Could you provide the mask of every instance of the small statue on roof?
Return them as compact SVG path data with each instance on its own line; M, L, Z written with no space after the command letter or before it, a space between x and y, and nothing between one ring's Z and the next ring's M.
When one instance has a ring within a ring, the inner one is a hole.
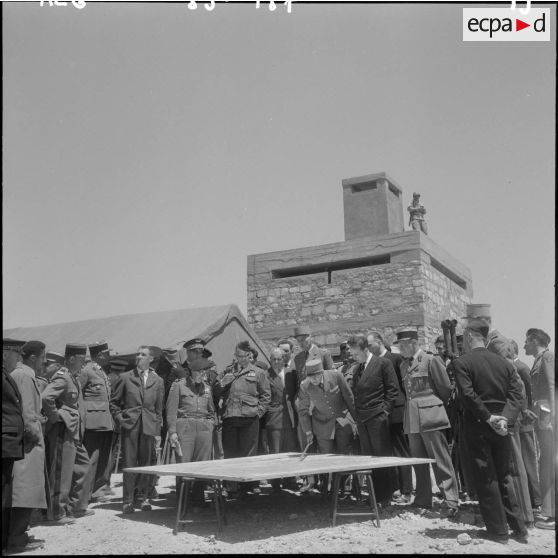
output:
M424 234L428 234L428 228L424 217L426 210L420 202L420 193L415 192L413 195L413 200L407 209L410 215L409 224L413 230L421 230Z

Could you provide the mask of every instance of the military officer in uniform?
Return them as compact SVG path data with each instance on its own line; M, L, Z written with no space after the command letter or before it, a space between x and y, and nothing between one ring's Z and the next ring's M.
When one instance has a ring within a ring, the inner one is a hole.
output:
M306 362L306 377L300 385L299 398L299 420L308 444L316 438L320 453L333 453L346 454L350 453L351 441L356 413L353 395L343 375L338 370L324 370L322 360L317 359Z
M111 392L110 382L104 368L109 366L109 351L108 344L104 342L89 345L90 356L92 360L83 367L79 375L79 381L83 392L84 422L85 433L83 443L89 455L91 463L92 492L91 497L99 501L106 501L108 497L107 491L110 485L111 450L114 427L109 405Z
M83 401L81 388L78 378L86 357L86 346L81 344L67 344L65 351L65 367L59 368L41 395L43 412L48 419L47 434L49 441L49 481L54 522L65 522L64 517L80 517L91 515L95 512L87 509L91 490L90 458L83 444L84 425L83 420Z
M166 407L167 421L170 444L175 447L180 446L183 462L201 461L210 460L212 455L213 433L215 422L215 410L212 391L211 387L204 381L203 372L206 362L198 360L191 364L190 369L191 375L175 381L170 389ZM203 489L204 482L198 482L193 485L191 502L195 507L205 506Z
M484 536L498 542L507 543L509 536L508 525L512 528L514 538L526 543L528 533L520 512L511 472L511 459L512 445L508 432L519 416L523 395L520 378L511 363L486 349L488 326L468 319L464 331L464 354L452 363L458 388L457 393L464 407L463 442L467 448L480 509L487 530Z
M536 416L535 429L540 449L539 462L540 489L542 502L541 519L535 523L536 528L555 530L555 465L556 461L555 444L555 371L554 354L547 348L551 340L549 335L541 329L532 328L527 330L524 348L526 354L535 358L530 374L531 380L533 405Z
M452 463L447 438L444 432L450 425L444 405L448 401L451 391L450 381L444 365L439 358L427 354L419 347L417 330L407 329L397 333L397 343L404 360L401 365L401 375L406 394L406 403L404 417L404 431L408 435L411 456L430 458L436 461L432 465L437 483L445 499L448 517L453 518L458 515L458 487L455 473ZM432 491L429 465L414 465L416 476L416 495L413 505L424 508L432 508Z
M267 411L271 397L269 381L265 372L250 362L251 347L247 340L236 344L235 353L236 362L233 367L228 369L221 380L215 384L216 397L218 397L223 421L222 442L223 440L224 459L256 455L259 436L259 420ZM246 485L241 490L246 493Z

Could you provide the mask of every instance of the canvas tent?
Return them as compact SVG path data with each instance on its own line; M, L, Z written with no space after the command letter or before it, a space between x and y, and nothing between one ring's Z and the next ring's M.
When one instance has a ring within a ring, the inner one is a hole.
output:
M235 344L245 339L260 352L259 359L269 363L267 348L251 327L237 306L232 304L228 305L117 316L42 326L7 329L3 330L3 337L7 337L25 340L37 339L44 342L49 350L63 352L67 342L91 344L102 340L108 342L112 354L125 355L135 354L138 346L142 344L180 350L180 361L186 360L186 353L182 346L185 341L198 336L205 340L219 371L232 362Z

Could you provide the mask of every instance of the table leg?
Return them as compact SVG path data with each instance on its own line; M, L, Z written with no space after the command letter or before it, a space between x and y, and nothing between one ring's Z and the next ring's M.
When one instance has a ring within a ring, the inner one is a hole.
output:
M217 518L218 526L218 531L222 533L222 525L226 523L225 506L224 499L222 493L222 481L218 480L212 481L215 497L215 502Z
M374 488L372 476L372 470L367 476L369 485L369 497L370 505L374 510L376 516L377 526L379 529L380 525L380 518L377 505Z
M333 473L333 486L332 491L333 489L332 508L332 527L336 526L337 509L338 503L339 489L340 473Z
M180 526L181 521L182 521L186 511L188 497L189 487L189 482L179 477L178 491L178 499L176 520L175 527L172 534L176 535L178 533Z

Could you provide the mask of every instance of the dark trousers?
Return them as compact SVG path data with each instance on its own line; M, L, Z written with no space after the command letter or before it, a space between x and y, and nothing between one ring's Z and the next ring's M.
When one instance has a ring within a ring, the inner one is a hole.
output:
M478 423L473 417L465 417L464 432L464 441L470 456L474 482L481 514L485 523L487 531L494 535L508 535L508 524L514 531L525 532L525 524L521 518L518 503L515 497L511 472L511 439L507 436L499 436L487 423Z
M7 543L8 546L25 546L29 540L26 530L28 529L32 512L32 508L11 508L10 513L8 538Z
M97 497L101 489L110 483L110 468L112 464L112 445L113 431L104 431L86 430L84 436L83 442L89 456L91 462L92 496Z
M407 437L404 433L403 428L403 423L392 423L390 426L390 439L393 451L393 455L404 458L410 457L410 452ZM398 488L402 494L410 494L413 488L412 477L412 466L396 467L396 477Z
M76 452L72 477L72 484L69 499L69 508L73 512L86 510L90 499L91 489L93 478L91 474L91 464L88 453L82 441L80 440L75 442Z
M147 466L151 465L154 437L143 434L141 417L131 430L121 429L122 468ZM147 499L147 492L150 485L149 475L138 475L131 473L123 473L123 504L132 504L134 499L134 490L137 489L137 498L141 502Z
M531 507L534 508L541 506L541 496L540 489L537 466L537 461L536 444L534 431L520 432L521 450L526 473Z
M8 539L10 519L11 498L12 484L12 476L14 459L8 458L2 458L2 551L6 548Z
M555 439L553 430L542 430L537 427L536 434L538 439L540 451L539 464L539 470L540 482L542 515L546 517L555 517Z
M257 454L259 434L259 418L257 417L237 417L225 418L223 421L222 440L225 459L232 458L252 456Z
M389 417L382 413L363 423L357 423L362 453L363 455L378 456L393 456L393 449L391 443L389 424ZM375 495L378 502L384 502L389 501L394 491L396 484L396 472L394 467L375 469L372 476L374 484Z

